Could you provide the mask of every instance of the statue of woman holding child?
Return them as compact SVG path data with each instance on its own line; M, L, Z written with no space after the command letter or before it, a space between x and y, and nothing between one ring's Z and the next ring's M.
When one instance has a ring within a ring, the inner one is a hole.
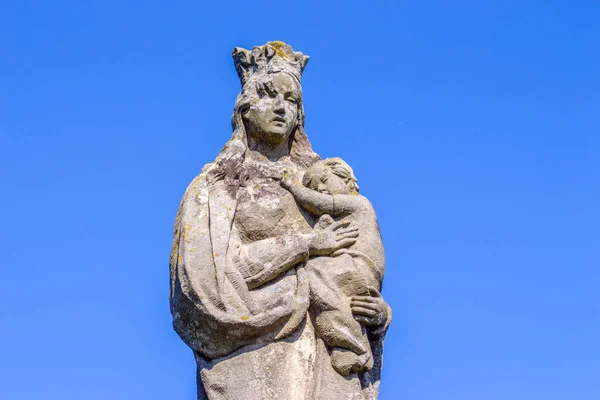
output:
M382 359L383 339L391 318L391 310L380 295L384 269L383 247L374 210L368 200L359 194L357 182L350 167L339 158L321 160L313 150L303 129L304 117L300 79L308 58L282 42L271 42L250 50L235 48L232 55L243 87L236 101L232 121L234 132L214 162L205 166L186 191L177 214L171 258L171 308L175 330L194 353L197 364L198 399L377 400Z

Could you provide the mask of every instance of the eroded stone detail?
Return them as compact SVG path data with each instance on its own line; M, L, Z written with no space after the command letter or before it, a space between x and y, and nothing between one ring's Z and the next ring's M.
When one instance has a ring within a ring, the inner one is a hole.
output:
M233 58L243 87L234 106L232 135L213 163L206 165L186 190L177 214L171 258L171 309L175 331L194 352L198 367L198 399L377 399L382 361L383 339L391 318L391 310L380 295L384 269L383 246L373 206L360 192L353 170L340 158L322 159L313 151L304 130L304 115L300 78L309 58L281 42L271 42L249 50L234 48Z

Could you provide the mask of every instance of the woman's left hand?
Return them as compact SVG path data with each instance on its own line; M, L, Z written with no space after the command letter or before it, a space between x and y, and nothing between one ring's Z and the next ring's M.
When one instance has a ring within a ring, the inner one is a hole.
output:
M373 288L369 288L370 296L353 296L351 299L351 308L354 318L360 323L366 326L379 326L385 324L388 318L388 306L377 289Z

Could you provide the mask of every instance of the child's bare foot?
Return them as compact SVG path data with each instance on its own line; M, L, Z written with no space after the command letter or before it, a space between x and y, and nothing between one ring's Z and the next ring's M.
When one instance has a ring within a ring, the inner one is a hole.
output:
M333 348L331 355L331 362L334 370L343 376L347 376L353 372L357 373L364 370L370 370L373 366L373 362L372 358L368 352L360 356L346 349L340 348Z

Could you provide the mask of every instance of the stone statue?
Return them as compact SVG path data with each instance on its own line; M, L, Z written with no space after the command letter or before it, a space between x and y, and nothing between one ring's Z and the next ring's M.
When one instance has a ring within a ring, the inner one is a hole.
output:
M383 246L375 213L369 201L358 193L359 188L351 168L340 158L321 159L313 150L304 130L304 115L300 79L308 58L284 43L276 41L248 50L235 47L232 55L243 87L235 103L232 120L233 134L214 161L206 165L186 190L176 217L172 252L170 300L174 329L193 351L197 364L198 399L271 399L294 400L377 399L382 361L383 340L391 318L391 310L380 295L384 269Z

